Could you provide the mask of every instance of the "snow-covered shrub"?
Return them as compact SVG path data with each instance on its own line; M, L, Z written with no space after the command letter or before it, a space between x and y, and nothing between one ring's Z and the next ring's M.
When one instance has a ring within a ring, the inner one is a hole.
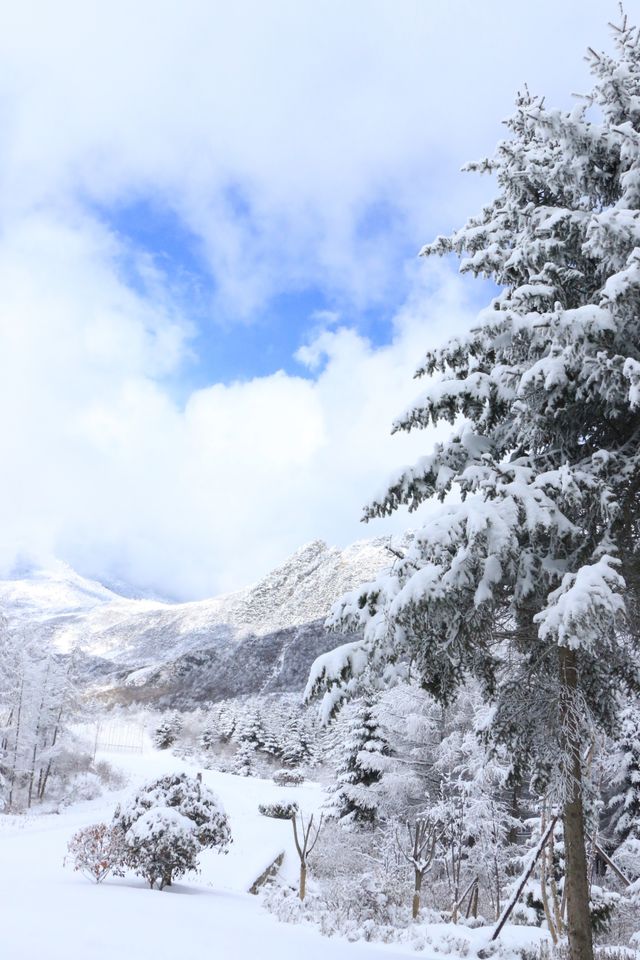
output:
M213 848L225 853L232 839L228 819L216 794L202 784L201 780L182 773L162 777L143 786L128 804L117 806L112 823L124 832L127 852L126 863L151 883L164 887L171 883L171 878L195 868L197 855L201 848ZM174 855L169 850L172 843L175 847Z
M282 920L296 921L305 917L318 924L324 935L340 935L352 939L379 939L385 941L396 939L392 933L393 927L407 927L411 921L410 907L412 891L407 865L391 856L381 830L377 833L352 831L347 836L336 820L324 823L321 840L310 856L312 879L305 901L305 911L301 912L286 889L276 888L265 897L266 906Z
M98 777L103 787L114 790L120 789L126 785L127 778L124 772L118 769L105 760L97 760L92 765L92 769Z
M303 783L305 778L303 774L299 770L291 769L280 769L274 773L272 780L279 786L299 785Z
M147 784L140 789L131 802L123 807L118 806L114 815L114 820L126 832L137 818L153 807L166 807L173 808L193 822L197 829L197 838L202 847L216 847L224 851L232 840L227 817L217 795L197 778L192 777L184 773L162 776Z
M102 882L108 875L122 876L125 857L124 836L121 830L114 826L103 823L97 823L84 828L76 832L69 842L67 848L74 869L98 883Z
M99 777L95 772L87 771L72 776L68 782L66 794L60 804L67 805L74 802L93 800L102 795L102 785Z
M197 829L193 821L179 812L176 808L164 807L152 807L135 820L125 835L126 855L127 862L137 874L146 880L151 888L156 887L161 890L186 872L197 870L197 859L201 846L197 838Z
M298 804L294 801L281 800L266 804L259 804L258 809L263 816L279 819L291 820L298 811Z

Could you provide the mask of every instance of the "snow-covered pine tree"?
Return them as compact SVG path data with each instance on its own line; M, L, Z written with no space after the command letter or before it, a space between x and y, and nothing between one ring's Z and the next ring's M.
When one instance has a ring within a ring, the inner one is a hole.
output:
M239 720L236 726L235 736L239 744L244 744L249 746L255 751L263 749L266 739L264 725L260 714L257 708L253 707L247 706L247 711L244 717Z
M529 768L562 805L566 851L566 892L571 960L592 960L583 806L583 758L596 730L610 730L623 692L638 685L637 638L634 634L640 608L640 568L637 550L640 519L640 57L637 32L625 22L615 30L615 55L588 54L595 81L591 96L569 111L549 109L540 98L523 94L508 125L512 137L498 144L495 157L470 167L497 177L497 197L455 234L423 248L424 255L457 253L464 272L491 277L502 289L469 333L427 354L416 375L430 378L424 393L393 427L405 431L447 421L455 427L450 439L394 478L386 492L366 508L365 519L388 515L404 504L414 511L425 501L459 491L461 503L450 502L420 529L390 573L346 597L331 618L335 627L364 630L364 638L318 660L311 671L308 693L325 688L325 713L334 710L350 685L350 678L373 660L382 670L409 659L428 690L443 703L451 700L469 673L477 678L495 707L486 734L507 745L521 769Z
M640 710L635 706L628 706L622 712L620 718L620 733L616 740L616 773L615 784L618 792L611 802L614 813L613 823L615 836L618 843L625 841L631 834L635 840L640 841Z
M231 760L230 771L240 776L252 776L254 772L255 754L255 749L248 741L241 741L236 752Z
M183 721L179 711L174 711L162 719L154 731L152 738L155 746L159 749L167 749L175 743L182 729Z
M175 742L176 736L169 719L163 719L154 730L152 738L154 745L159 749L163 750L167 749Z
M380 806L380 797L374 788L380 784L387 763L386 758L389 753L389 746L376 715L373 697L367 696L356 706L342 750L342 756L337 769L337 783L325 807L330 816L337 818L345 825L375 824Z
M220 740L223 744L229 743L235 736L239 720L238 707L235 701L229 701L227 700L217 705L217 729Z
M313 756L313 744L311 735L304 715L299 710L292 710L283 726L281 736L281 753L282 761L285 766L293 767L310 762Z

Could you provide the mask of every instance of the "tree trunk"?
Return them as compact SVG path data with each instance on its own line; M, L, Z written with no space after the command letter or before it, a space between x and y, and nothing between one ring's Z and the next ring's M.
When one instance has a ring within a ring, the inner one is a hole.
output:
M580 758L578 754L574 766L574 771L577 781L574 785L573 795L566 801L563 812L566 868L565 879L567 902L567 921L571 960L593 960L593 951L585 843L584 815L580 777L581 773Z
M7 811L11 811L13 807L14 793L14 788L16 780L20 736L21 732L21 721L24 687L24 676L22 676L20 683L17 707L15 737L11 770L9 781L9 791L7 803Z
M477 919L478 913L479 889L479 882L474 888L472 893L469 912L474 919Z
M46 788L50 774L52 766L52 761L50 758L43 776L41 778L41 782L39 787L38 796L39 800L43 800Z
M570 721L564 723L565 745L570 757L570 775L563 812L565 853L565 884L570 960L593 960L593 943L589 902L584 814L582 792L582 769L581 746L571 734L574 725ZM567 720L577 685L576 652L560 646L561 710L564 715L563 720Z
M299 897L302 902L305 898L306 892L306 874L307 870L306 863L302 862L301 861L300 870L299 893Z
M421 871L415 870L415 876L414 893L412 907L412 918L415 920L418 916L420 908L421 887L423 878Z
M45 706L51 666L51 661L47 660L46 672L42 680L41 694L33 745L31 764L29 773L28 792L27 807L31 808L33 797L33 792L38 750L38 744L40 739L42 724L42 718Z

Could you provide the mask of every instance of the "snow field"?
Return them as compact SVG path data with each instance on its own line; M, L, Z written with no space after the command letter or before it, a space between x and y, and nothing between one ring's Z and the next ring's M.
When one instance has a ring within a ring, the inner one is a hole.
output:
M309 927L281 924L262 909L259 899L246 893L248 887L284 848L285 854L284 874L295 878L297 870L290 823L262 817L257 810L258 803L285 796L297 800L305 814L315 810L324 796L316 783L283 789L268 781L203 770L203 781L218 793L229 816L234 840L228 856L206 850L200 858L201 870L164 891L150 890L138 877L110 878L98 886L63 864L68 840L79 827L110 818L116 803L143 782L169 772L184 771L195 774L198 769L166 752L148 751L139 755L98 754L129 773L132 781L125 790L74 806L59 814L0 818L0 901L3 906L3 932L0 948L1 960L187 960L204 956L227 960L354 960L407 956L408 950L325 939Z

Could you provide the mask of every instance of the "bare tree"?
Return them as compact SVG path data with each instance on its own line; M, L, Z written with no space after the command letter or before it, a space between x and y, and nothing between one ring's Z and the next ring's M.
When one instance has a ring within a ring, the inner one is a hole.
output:
M323 820L322 814L314 833L313 825L314 821L313 813L306 824L302 812L292 816L292 822L295 844L300 862L299 898L304 901L306 893L306 879L308 858L317 843ZM298 817L300 822L300 827L298 830Z
M412 865L414 872L414 892L412 906L412 916L414 920L419 915L421 891L423 880L433 861L437 846L444 833L444 829L435 821L427 817L419 817L413 826L408 821L406 825L408 836L408 850L406 850L396 834L396 840L399 848L406 860Z

